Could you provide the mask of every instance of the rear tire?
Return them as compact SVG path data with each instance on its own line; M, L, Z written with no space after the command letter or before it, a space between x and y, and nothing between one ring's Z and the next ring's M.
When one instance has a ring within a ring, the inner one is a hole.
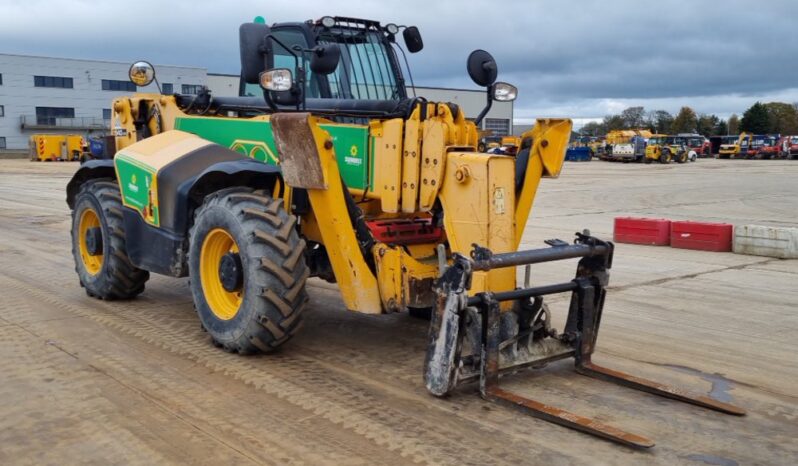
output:
M663 164L669 164L671 161L671 155L670 151L664 150L663 150L659 158L659 162Z
M196 212L190 235L189 261L190 283L195 306L204 329L208 331L214 343L228 351L244 354L272 351L290 339L301 326L302 314L308 299L305 289L305 282L310 273L305 261L305 242L296 231L296 217L285 212L282 199L274 199L264 192L243 188L231 188L210 195ZM234 282L224 281L224 260L236 264Z
M81 285L89 296L105 300L130 299L144 291L145 283L149 278L149 272L135 267L127 256L120 191L116 181L109 179L98 179L85 182L80 188L75 200L75 207L72 213L72 251ZM100 240L90 238L92 229L99 234Z

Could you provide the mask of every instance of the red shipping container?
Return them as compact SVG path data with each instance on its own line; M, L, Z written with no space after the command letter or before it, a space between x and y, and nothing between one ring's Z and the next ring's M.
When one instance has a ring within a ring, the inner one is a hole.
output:
M689 249L720 252L732 251L733 225L729 224L683 221L673 221L671 224L671 246L677 248Z
M625 243L666 246L670 244L670 232L671 224L670 220L664 219L634 218L632 217L616 217L614 221L614 242Z

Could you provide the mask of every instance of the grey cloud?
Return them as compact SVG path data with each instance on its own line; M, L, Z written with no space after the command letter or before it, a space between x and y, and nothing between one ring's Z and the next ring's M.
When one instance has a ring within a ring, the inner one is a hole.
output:
M384 0L335 2L313 0L298 2L241 1L237 2L139 0L133 4L120 1L0 1L4 25L0 29L0 48L3 52L123 60L146 58L157 63L202 66L211 71L233 73L238 71L237 26L259 14L269 22L303 20L333 13L420 26L426 47L420 54L409 56L416 84L473 87L465 72L465 59L472 48L484 48L497 56L501 79L515 83L521 91L515 109L521 118L547 111L562 111L573 117L599 117L619 105L642 105L675 111L682 105L694 105L698 111L726 114L734 104L738 113L759 98L796 96L798 69L798 42L794 38L795 24L794 3L788 0L711 2L679 0L645 1L451 1L407 0L392 3Z

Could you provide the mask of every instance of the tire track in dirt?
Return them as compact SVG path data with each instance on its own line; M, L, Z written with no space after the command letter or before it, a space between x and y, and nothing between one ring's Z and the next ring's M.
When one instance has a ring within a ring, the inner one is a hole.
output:
M280 354L267 356L268 364L263 368L253 363L260 359L227 354L211 346L184 322L169 321L162 317L138 313L134 302L98 303L97 309L87 311L34 285L43 282L44 277L38 273L26 274L26 283L1 271L9 285L22 294L29 295L63 311L84 317L121 332L135 336L155 346L190 359L216 372L220 372L359 434L407 459L438 464L449 463L463 456L462 445L469 445L471 450L465 460L468 464L520 463L534 452L534 445L524 444L524 452L491 441L483 442L478 432L466 436L463 424L454 419L446 419L433 423L408 414L381 401L377 392L353 384L351 379L328 370L314 360L296 355L285 356ZM406 403L408 409L414 409L411 403Z

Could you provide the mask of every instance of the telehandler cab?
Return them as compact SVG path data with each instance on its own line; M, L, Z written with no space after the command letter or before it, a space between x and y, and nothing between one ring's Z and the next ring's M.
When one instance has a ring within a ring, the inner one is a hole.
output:
M468 56L467 71L477 85L487 88L487 105L472 123L458 105L407 96L395 37L401 31L407 49L414 54L424 47L418 28L350 18L325 17L315 21L271 25L248 23L239 28L243 85L260 84L261 96L232 98L198 95L139 94L114 100L112 124L117 143L115 159L90 161L81 167L67 186L67 201L72 211L72 241L77 273L88 294L101 299L129 299L141 293L151 272L177 277L187 276L199 319L216 345L237 353L268 352L282 345L299 329L307 300L305 281L312 276L338 283L347 310L372 314L432 309L424 377L429 392L442 397L463 382L479 381L483 397L521 407L534 416L631 446L651 447L652 440L505 391L498 386L499 374L573 357L578 372L727 413L743 414L737 407L598 366L591 363L612 262L613 244L583 232L571 243L549 239L547 248L517 251L541 178L559 176L572 126L569 119L541 119L524 135L516 157L479 153L477 128L494 100L513 100L517 90L497 80L497 65L489 53L478 49ZM574 280L547 286L517 286L515 266L581 257ZM565 332L552 330L544 295L572 293ZM156 71L145 61L131 66L130 79L140 87L154 81Z

